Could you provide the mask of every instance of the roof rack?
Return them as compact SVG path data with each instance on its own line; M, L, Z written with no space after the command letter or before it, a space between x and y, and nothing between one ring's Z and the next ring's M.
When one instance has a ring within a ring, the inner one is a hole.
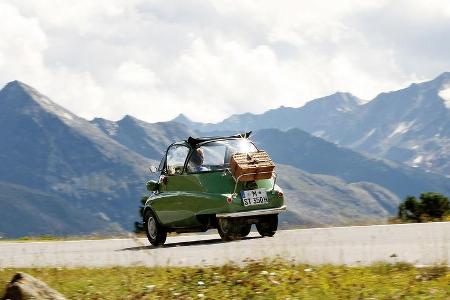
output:
M220 140L233 139L241 138L245 138L247 139L251 135L252 131L250 131L248 132L230 136L226 136L206 137L201 137L197 138L189 137L187 141L190 145L194 147L198 145L199 144L212 141Z

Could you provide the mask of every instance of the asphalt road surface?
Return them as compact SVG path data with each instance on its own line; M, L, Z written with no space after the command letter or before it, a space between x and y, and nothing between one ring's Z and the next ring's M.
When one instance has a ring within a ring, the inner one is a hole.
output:
M93 267L116 266L166 266L222 265L229 262L240 263L250 260L278 257L300 263L321 264L325 263L357 265L363 265L381 261L388 262L407 262L417 265L446 264L450 265L450 221L439 223L388 225L307 229L278 231L273 238L261 238L253 231L249 237L239 241L222 242L217 234L176 236L168 238L165 246L161 248L153 248L146 239L121 239L48 242L0 242L0 268L13 267L74 267L78 266Z

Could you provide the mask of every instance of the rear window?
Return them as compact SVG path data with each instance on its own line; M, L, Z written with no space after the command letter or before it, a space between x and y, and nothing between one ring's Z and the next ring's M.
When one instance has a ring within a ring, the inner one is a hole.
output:
M189 173L195 173L213 171L223 170L229 167L229 163L232 155L235 153L244 153L257 151L257 148L247 139L233 139L235 140L216 141L207 143L196 149L195 149L190 157L187 168Z

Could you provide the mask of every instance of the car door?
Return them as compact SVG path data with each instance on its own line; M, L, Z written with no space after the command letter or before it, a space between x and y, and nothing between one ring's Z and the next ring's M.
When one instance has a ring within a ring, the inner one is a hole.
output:
M186 174L184 169L186 160L190 152L190 148L184 144L174 144L168 148L165 161L160 178L160 191L159 200L154 203L154 207L160 220L164 225L177 228L182 227L188 227L200 225L195 215L196 209L195 201L193 201L191 191L194 185L190 182L192 178Z

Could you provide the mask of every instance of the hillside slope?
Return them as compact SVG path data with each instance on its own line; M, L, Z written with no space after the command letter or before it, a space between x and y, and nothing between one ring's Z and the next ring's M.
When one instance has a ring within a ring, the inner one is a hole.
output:
M379 185L393 192L398 196L402 198L408 195L416 195L425 191L435 191L450 195L450 180L446 177L426 172L419 169L411 168L387 161L371 158L351 150L334 144L313 136L299 129L292 129L285 132L275 129L258 130L253 137L257 145L269 152L273 160L279 163L290 165L310 173L336 176L348 182L371 182Z
M14 237L40 235L78 235L94 233L111 233L120 230L120 226L114 224L104 219L104 216L100 214L94 214L80 208L67 201L65 201L58 196L22 186L19 185L0 182L0 218L1 222L0 229L0 237Z
M0 92L0 163L2 167L0 174L0 181L19 185L48 194L57 196L63 205L73 205L95 215L100 214L112 222L116 222L129 229L137 217L137 209L139 198L145 191L146 169L151 161L123 146L110 138L95 126L66 110L32 88L18 81L7 84ZM0 233L3 225L0 224Z
M309 226L340 225L379 222L386 221L388 217L395 214L400 200L397 196L388 190L378 185L366 182L348 183L341 179L332 176L311 174L290 166L279 164L276 166L279 177L278 183L283 189L289 214L280 214L280 222L291 224Z

